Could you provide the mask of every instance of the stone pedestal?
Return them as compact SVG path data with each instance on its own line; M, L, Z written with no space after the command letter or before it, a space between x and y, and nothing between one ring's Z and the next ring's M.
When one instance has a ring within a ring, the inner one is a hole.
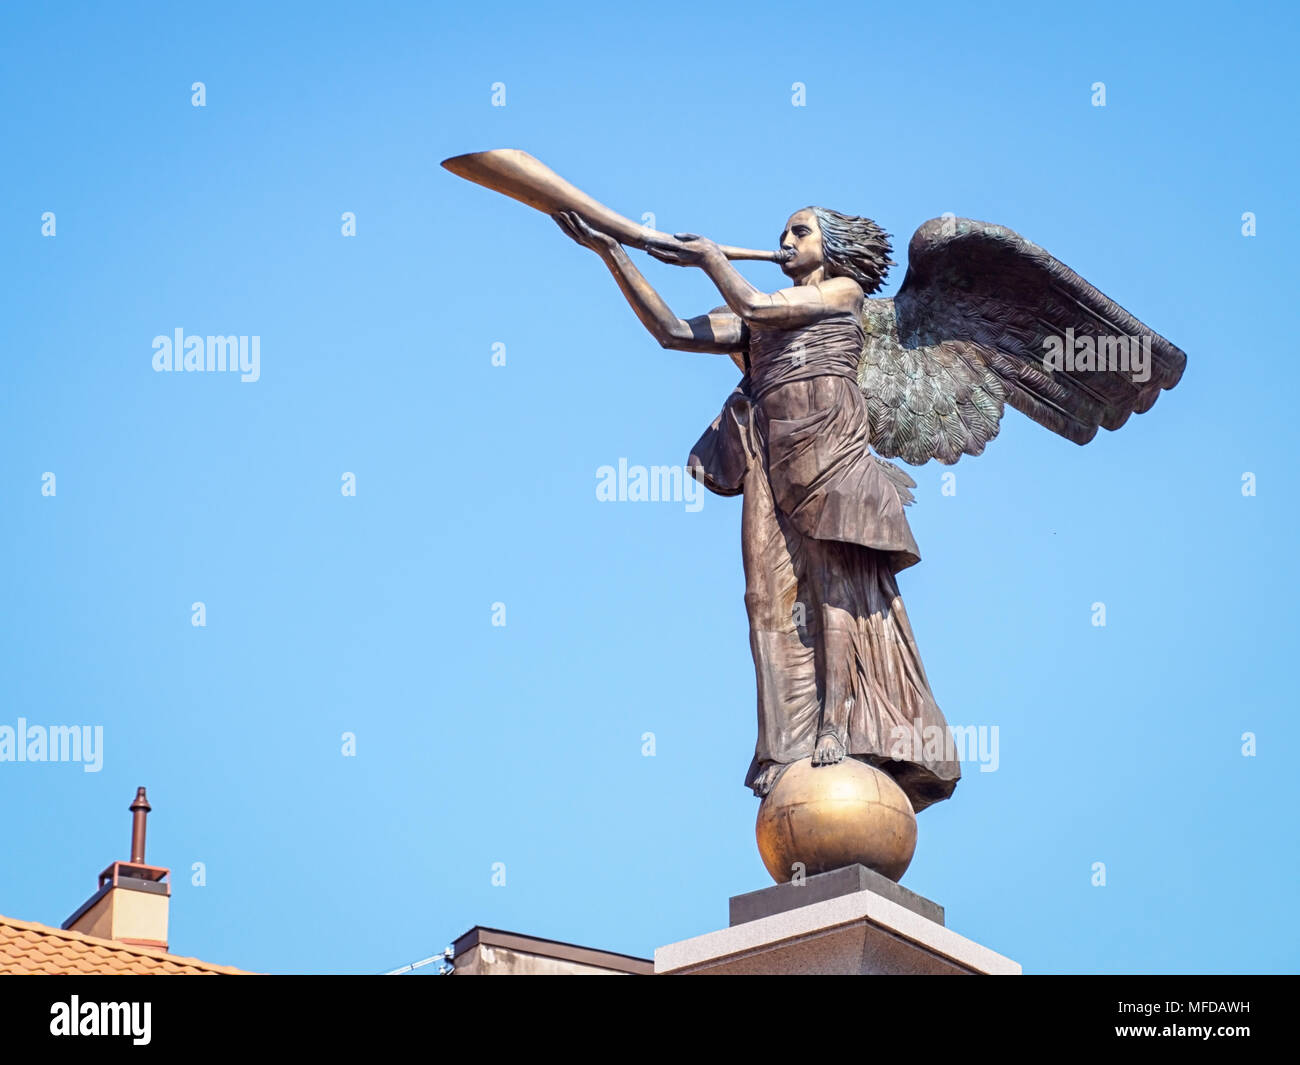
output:
M785 884L731 899L732 927L657 948L654 961L655 974L780 975L1019 975L1021 965L945 927L942 908L891 883L893 898L877 892L872 872L857 866L809 878L803 886ZM806 891L809 901L800 905L796 900Z

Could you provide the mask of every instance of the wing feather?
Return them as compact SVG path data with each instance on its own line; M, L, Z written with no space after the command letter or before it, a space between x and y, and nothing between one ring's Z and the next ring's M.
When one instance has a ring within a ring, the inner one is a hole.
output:
M1059 435L1083 445L1101 428L1116 430L1134 413L1149 411L1161 391L1176 386L1186 365L1185 354L1041 248L1007 228L970 219L934 219L920 227L910 242L908 271L896 298L866 300L862 320L867 333L858 380L867 397L872 443L879 454L918 464L933 458L950 465L964 454L977 455L996 436L1006 402Z

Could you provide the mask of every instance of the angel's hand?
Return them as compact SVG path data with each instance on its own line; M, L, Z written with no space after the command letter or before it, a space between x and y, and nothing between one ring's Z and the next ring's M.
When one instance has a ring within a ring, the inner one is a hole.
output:
M716 243L710 239L693 234L677 234L669 241L653 241L646 244L645 249L651 256L661 261L675 265L688 266L692 265L701 266L713 259L723 258L721 251Z
M604 232L593 228L577 212L556 212L551 216L565 233L581 245L601 253L612 251L620 245L615 238Z

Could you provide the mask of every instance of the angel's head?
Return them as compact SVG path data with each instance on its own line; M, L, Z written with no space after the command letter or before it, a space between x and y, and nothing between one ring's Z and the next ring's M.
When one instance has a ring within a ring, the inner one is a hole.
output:
M788 220L780 239L780 246L785 255L780 265L786 275L795 279L806 277L820 267L826 277L844 276L852 278L869 294L879 289L891 265L889 236L871 219L847 215L822 207L809 207L796 212Z

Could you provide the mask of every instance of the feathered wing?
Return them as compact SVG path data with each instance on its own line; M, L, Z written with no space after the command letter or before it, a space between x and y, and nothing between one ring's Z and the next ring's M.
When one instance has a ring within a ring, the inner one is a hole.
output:
M966 219L939 218L921 225L910 242L907 274L894 299L867 299L862 313L866 334L858 381L867 397L872 445L879 454L919 465L933 458L950 465L964 454L979 455L998 430L1005 402L1074 443L1088 443L1100 427L1118 429L1132 413L1148 411L1162 389L1172 388L1181 377L1187 356L1041 248L1005 227ZM1094 350L1118 362L1117 338L1150 338L1149 378L1139 382L1131 369L1045 367L1045 356L1065 348L1069 336L1092 339Z

